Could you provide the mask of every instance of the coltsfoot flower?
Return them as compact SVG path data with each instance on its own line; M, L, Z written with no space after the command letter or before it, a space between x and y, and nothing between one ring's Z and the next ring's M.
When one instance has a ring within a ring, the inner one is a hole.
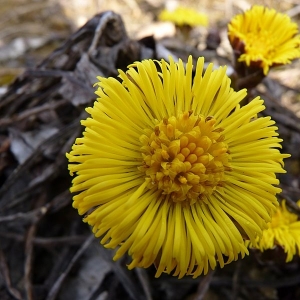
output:
M86 109L91 116L81 122L85 129L82 137L77 139L68 156L70 173L75 176L71 192L75 193L73 205L91 226L96 237L101 237L101 243L108 248L119 247L113 259L117 260L127 252L133 258L128 268L141 267L146 268L153 264L157 266L156 278L165 272L181 278L185 275L196 277L216 267L217 263L221 266L249 253L243 239L249 239L253 244L265 228L277 206L276 194L280 192L275 173L284 173L282 159L289 156L279 152L281 142L274 121L269 117L257 117L258 113L264 110L263 100L258 97L242 108L239 103L246 95L246 90L234 91L230 86L230 80L226 75L226 66L214 71L211 63L204 73L204 58L198 58L193 79L192 56L187 63L146 60L130 65L126 73L119 71L120 81L113 78L98 78L97 100L92 107Z
M163 10L159 15L159 19L162 21L169 21L174 23L175 25L180 26L188 26L193 27L201 25L203 26L207 26L208 22L208 18L206 14L197 12L193 9L179 6L175 10L171 11L167 10Z
M248 67L261 68L266 76L271 67L290 63L292 60L300 57L300 36L298 33L298 27L296 23L291 21L288 15L280 13L273 9L258 5L255 5L245 12L234 17L228 25L228 37L237 58L239 62L244 62Z
M271 221L268 225L268 229L264 230L261 238L257 238L257 244L256 248L263 252L268 249L272 249L278 246L284 249L284 251L286 254L286 262L290 262L297 253L300 257L300 222L298 216L287 209L285 200L283 200L278 208ZM300 208L300 199L297 203ZM250 247L252 246L250 243Z

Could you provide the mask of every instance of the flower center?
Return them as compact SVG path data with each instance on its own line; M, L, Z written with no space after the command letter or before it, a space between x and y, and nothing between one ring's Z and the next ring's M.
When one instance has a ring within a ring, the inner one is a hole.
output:
M270 32L263 30L260 31L255 33L251 32L247 33L245 37L245 41L247 52L252 54L253 55L260 56L271 59L274 56L276 44L271 35Z
M181 114L177 117L164 118L154 129L146 129L145 134L140 137L142 145L141 149L143 157L143 166L139 167L139 170L145 172L146 177L149 181L148 189L154 188L162 190L162 193L169 196L175 202L188 200L191 205L198 200L204 199L203 195L208 195L218 188L223 186L225 181L225 176L224 172L230 170L228 145L224 142L223 128L215 128L216 119L212 117L194 116L190 110Z

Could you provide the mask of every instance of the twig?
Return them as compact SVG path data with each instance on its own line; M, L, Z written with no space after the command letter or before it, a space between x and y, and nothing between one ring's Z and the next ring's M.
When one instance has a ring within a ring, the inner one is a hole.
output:
M49 209L51 204L49 202L48 204L28 212L24 213L22 213L22 212L11 215L5 216L0 217L0 223L5 222L14 222L17 220L21 219L25 221L36 222L34 221L38 219L42 216L46 214Z
M151 291L147 274L144 269L138 268L135 269L135 270L140 281L146 297L146 300L152 300Z
M300 5L298 5L294 7L286 12L286 14L293 18L300 14Z
M86 239L86 235L77 235L79 236L74 236L58 237L50 238L34 237L32 241L34 245L37 245L41 247L53 247L65 245L73 246L74 245L81 245ZM19 242L23 242L25 239L24 235L11 233L4 232L0 232L0 237L8 238L9 239L13 239Z
M13 124L13 123L21 121L28 118L33 115L40 114L38 113L44 112L50 110L54 110L63 105L67 104L69 101L64 99L53 103L47 103L41 106L31 108L31 109L26 110L18 115L14 116L11 118L2 118L0 121L0 126L7 126Z
M82 246L76 253L69 264L65 271L60 275L52 287L47 296L46 300L54 300L56 297L60 289L62 284L72 268L77 261L84 252L85 252L92 242L94 238L94 236L92 235L88 237L85 242Z
M107 249L106 249L101 245L96 249L98 249L101 256L105 258L105 259L110 265L114 273L128 294L132 299L137 300L141 299L141 291L136 283L132 278L129 270L124 268L121 264L122 260L120 260L117 262L113 262L112 259L112 252L114 252ZM124 260L127 257L123 257Z
M104 14L100 19L96 28L95 31L94 37L90 46L88 50L88 55L92 56L95 50L100 39L103 35L103 32L105 28L109 21L114 20L116 19L115 15L112 11L108 11L104 13Z
M4 254L1 248L0 249L0 270L3 276L6 287L8 291L15 299L22 300L22 298L20 292L11 285L10 275L8 266L5 259Z
M286 201L287 205L291 208L299 215L300 215L300 208L293 200L292 201L288 195L285 195L284 198Z
M56 134L52 135L49 139L42 144L37 147L32 155L22 164L17 167L0 189L0 198L2 202L1 205L0 211L11 207L16 204L25 197L25 198L29 195L33 188L36 189L37 185L33 186L33 184L26 189L14 194L14 199L10 199L6 196L4 197L5 194L16 181L19 178L23 175L26 174L26 170L30 168L50 145L57 144L57 140L61 140L68 136L73 135L69 133L75 132L77 135L77 131L80 127L78 126L79 122L82 118L81 116L80 117L72 122L72 123ZM58 158L53 165L53 172L57 171L61 166L61 161L58 165ZM70 141L70 137L67 142L69 145ZM85 115L85 111L84 113L82 115ZM20 199L17 198L20 197Z
M242 285L253 288L261 288L263 287L278 288L296 286L300 284L300 276L299 272L289 276L285 276L280 278L274 279L268 279L254 280L245 278L241 278L240 283ZM228 287L232 287L233 282L231 278L218 277L214 277L211 282L212 287L222 287L220 286Z
M241 265L242 265L240 260L238 260L236 266L235 271L233 276L232 287L232 300L236 300L238 296L239 279L240 277Z
M198 286L198 289L196 294L194 300L200 300L204 299L204 297L209 287L212 280L214 274L214 270L210 270L203 278L200 282Z
M282 189L281 195L283 199L289 198L288 201L288 202L292 201L293 203L292 205L295 210L299 213L300 213L300 209L295 203L295 202L290 199L290 193L295 193L296 196L297 194L297 199L299 199L300 197L300 189L296 187L284 185L282 183L280 186Z
M35 223L30 226L28 232L25 247L25 256L24 277L24 283L26 294L27 300L33 300L32 287L31 279L32 269L33 249L33 239L35 235L36 231L36 223Z
M27 300L33 300L33 295L31 278L32 272L33 250L34 250L33 241L34 237L36 233L37 227L38 222L40 221L47 211L46 209L45 212L41 214L39 214L33 222L28 231L27 234L25 245L25 254L24 275L24 284ZM45 203L46 199L46 195L45 194L41 194L41 195L38 199L35 205L38 207Z
M14 222L17 220L29 221L30 223L35 222L41 218L44 215L50 211L50 213L52 213L59 210L64 207L70 203L71 195L68 189L60 194L55 197L51 202L52 203L48 203L41 207L35 209L31 211L23 213L21 212L12 215L4 216L0 216L0 223L7 222Z
M57 195L51 202L51 206L49 210L49 213L53 213L58 211L67 206L68 205L70 205L72 197L70 192L69 189L68 189L63 192Z

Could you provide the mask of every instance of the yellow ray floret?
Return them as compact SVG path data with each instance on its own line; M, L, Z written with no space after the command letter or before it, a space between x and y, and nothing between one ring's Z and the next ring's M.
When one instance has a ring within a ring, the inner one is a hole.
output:
M270 117L257 117L258 113L264 110L263 100L257 97L244 107L239 105L246 95L246 90L234 91L230 86L230 80L226 75L226 66L214 71L211 63L204 72L204 58L199 58L193 71L192 56L187 63L145 60L130 65L126 73L119 71L120 80L112 78L98 78L97 100L92 107L87 108L90 117L81 122L85 129L82 137L77 139L68 156L70 173L75 176L70 192L77 193L73 198L73 205L81 215L85 214L84 221L91 225L95 234L107 248L118 248L114 260L127 253L133 258L128 268L141 267L146 268L153 264L157 267L157 278L164 271L180 278L186 275L198 276L215 268L218 263L221 267L249 253L244 242L245 237L255 244L257 236L261 236L277 206L276 194L280 191L275 173L283 173L283 158L290 156L279 152L281 140L277 135L275 123Z
M272 249L277 246L279 246L283 248L287 256L286 259L286 263L292 260L294 255L300 256L300 222L298 216L287 209L285 200L283 200L278 208L271 221L268 225L268 229L264 230L261 238L257 238L257 243L256 248L260 249L262 252L268 249ZM297 203L300 208L300 199Z
M167 21L172 22L177 25L180 26L188 25L192 27L201 25L203 26L207 26L208 24L208 17L204 13L200 13L190 8L178 6L175 10L171 11L167 10L163 10L159 15L159 19L162 21Z
M245 62L247 66L252 66L257 65L261 67L265 75L268 73L270 67L280 65L288 64L292 60L300 57L300 36L298 32L298 28L297 23L291 21L290 17L285 14L279 13L274 9L267 8L259 5L254 5L253 7L242 14L236 15L231 21L228 26L228 34L229 40L236 54L239 54L239 62Z

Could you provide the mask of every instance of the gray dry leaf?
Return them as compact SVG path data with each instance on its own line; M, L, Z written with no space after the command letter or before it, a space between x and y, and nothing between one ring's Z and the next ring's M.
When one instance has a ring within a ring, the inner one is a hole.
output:
M72 243L67 241L57 244L61 237L75 237L90 234L90 230L81 220L71 205L71 195L69 191L71 179L68 169L66 156L75 140L83 132L79 121L87 117L85 107L91 105L95 98L93 85L97 80L97 76L117 76L117 69L126 69L127 65L142 58L153 58L153 49L128 38L121 16L110 11L97 14L38 65L21 74L0 98L0 141L9 141L0 154L7 162L0 171L0 217L3 217L0 230L0 251L6 264L4 283L0 282L0 299L6 299L16 290L27 299L96 300L105 299L105 293L114 293L125 297L129 295L132 299L141 299L141 290L132 274L122 265L111 263L111 258L93 248L88 250L80 242ZM106 286L111 277L120 290L112 290ZM30 217L45 207L49 209L37 219ZM28 216L26 225L15 216ZM45 239L47 244L36 243L40 238ZM0 274L3 274L3 265L0 260Z
M44 126L40 129L31 131L23 132L15 128L9 128L9 135L11 143L10 149L14 156L18 162L20 164L24 163L40 145L49 138L58 132L57 128L48 126Z
M109 263L103 257L99 255L99 251L97 250L99 242L95 238L95 240L92 246L88 248L81 260L79 268L77 272L76 277L72 277L67 280L62 291L59 296L58 300L77 300L90 299L101 284L104 279L109 272L112 271Z
M83 52L83 54L76 66L74 73L74 77L72 74L68 77L63 77L62 80L63 84L58 92L71 102L74 106L85 105L91 101L96 96L92 92L92 88L93 84L97 81L96 77L105 75L95 65L91 63L87 54Z

